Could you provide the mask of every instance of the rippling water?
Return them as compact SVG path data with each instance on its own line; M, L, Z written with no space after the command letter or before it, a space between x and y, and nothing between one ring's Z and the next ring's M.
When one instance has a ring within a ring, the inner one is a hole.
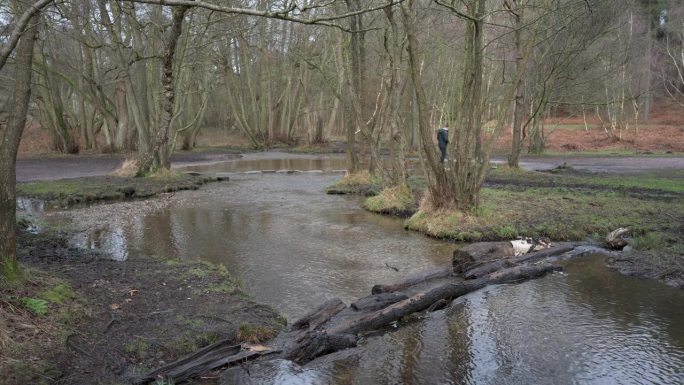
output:
M568 262L565 272L516 285L494 286L466 295L450 307L384 335L365 339L358 355L313 368L300 369L281 363L271 364L257 383L364 384L684 384L684 292L654 282L621 276L604 268L601 258L595 255ZM199 191L178 193L165 199L96 206L52 215L58 221L65 215L77 217L88 226L80 241L85 245L104 248L119 260L143 255L206 260L225 264L239 279L245 291L257 301L272 305L291 319L330 298L339 297L346 301L368 294L373 284L392 281L409 273L448 264L454 246L403 230L402 220L370 214L360 209L358 197L326 196L322 190L340 176L300 174L236 175L230 182L209 185ZM202 168L213 172L246 171L257 169L336 169L338 165L310 157L306 162L273 160L272 165L232 162Z

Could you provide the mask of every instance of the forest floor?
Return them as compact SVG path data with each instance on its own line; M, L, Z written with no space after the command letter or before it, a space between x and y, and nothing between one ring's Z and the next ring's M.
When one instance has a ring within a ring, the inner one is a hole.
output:
M5 335L0 362L0 376L2 384L123 384L151 369L172 361L210 343L225 339L255 343L272 338L285 324L285 320L269 307L254 303L240 289L238 284L223 267L202 263L192 263L143 257L123 263L114 261L105 256L68 245L68 232L51 230L35 233L23 226L19 234L19 256L26 278L25 285L0 287L0 322L6 322L0 329ZM212 383L210 374L200 383Z

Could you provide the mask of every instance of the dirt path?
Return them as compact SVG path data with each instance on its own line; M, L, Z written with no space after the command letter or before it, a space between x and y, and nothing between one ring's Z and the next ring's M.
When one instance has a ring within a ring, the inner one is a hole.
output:
M628 173L634 173L658 170L679 169L684 169L684 157L676 156L635 156L621 157L581 156L564 155L560 156L523 157L521 166L528 169L541 171L552 169L561 165L565 164L576 169L594 172L617 173L615 174ZM502 157L494 157L492 162L504 164L507 161Z
M52 180L106 175L118 167L125 158L121 155L107 154L105 155L74 155L33 157L21 158L17 160L17 181L22 182L41 180ZM525 157L521 164L525 168L533 170L549 170L565 163L573 168L594 172L619 173L634 173L661 170L684 169L684 157L678 156L659 157L655 156L606 157L594 156L567 156ZM211 163L237 159L242 156L233 151L223 150L213 150L205 152L182 152L174 155L172 167L182 167L190 164ZM281 152L250 153L247 157L254 160L306 156ZM505 159L501 157L493 157L493 163L505 163Z

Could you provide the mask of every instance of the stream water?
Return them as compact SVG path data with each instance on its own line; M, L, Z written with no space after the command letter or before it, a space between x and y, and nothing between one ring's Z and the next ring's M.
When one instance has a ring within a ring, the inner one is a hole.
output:
M650 281L624 277L605 268L599 255L568 261L564 272L516 285L493 286L464 296L449 307L385 334L364 339L357 355L302 369L270 364L263 384L684 384L684 292ZM78 217L88 229L77 239L82 245L101 248L120 260L148 255L223 263L238 278L243 289L258 302L270 304L291 320L326 300L337 296L346 301L369 294L372 284L390 282L411 273L449 264L454 245L404 230L400 219L383 217L361 210L359 197L326 196L322 190L340 177L330 172L344 167L342 158L291 156L284 158L272 157L249 159L188 168L195 171L231 173L258 170L322 170L322 173L299 173L235 174L229 182L211 184L198 191L183 192L157 200L94 206L49 214L49 220L63 221L66 217Z

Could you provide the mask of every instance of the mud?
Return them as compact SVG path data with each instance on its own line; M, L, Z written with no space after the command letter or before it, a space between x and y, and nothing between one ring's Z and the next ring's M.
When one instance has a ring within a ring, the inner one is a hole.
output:
M138 258L134 261L117 262L95 252L71 246L67 240L69 233L49 231L35 234L23 229L19 235L19 260L25 265L43 270L67 280L88 309L77 329L65 336L65 349L46 353L53 364L48 383L59 384L85 384L92 383L109 384L128 383L134 377L150 368L176 359L202 346L221 339L230 339L238 343L242 339L256 337L243 335L245 330L278 331L284 324L284 320L272 309L249 300L224 269L206 264L166 261L149 257ZM34 378L18 378L10 372L2 384L32 383L46 380L46 373L36 373Z
M17 181L21 182L41 180L53 180L107 175L119 167L125 159L125 155L115 154L105 154L101 155L65 155L43 156L28 156L17 159ZM172 156L172 168L181 167L191 164L218 162L241 158L239 154L232 150L220 149L214 149L202 152L178 152Z

